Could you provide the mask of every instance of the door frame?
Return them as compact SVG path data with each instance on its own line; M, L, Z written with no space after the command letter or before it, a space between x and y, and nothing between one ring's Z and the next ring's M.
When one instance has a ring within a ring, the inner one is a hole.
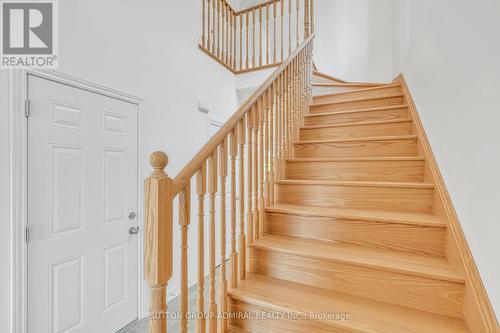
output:
M142 231L144 226L143 219L143 191L140 191L142 183L141 178L145 171L141 159L146 153L143 148L145 128L144 112L141 112L140 104L143 102L143 98L124 92L53 70L29 69L25 70L9 70L9 102L11 139L9 149L11 156L9 167L11 171L11 186L9 195L11 204L10 223L10 237L12 249L12 263L10 277L12 320L13 333L27 333L27 311L28 297L27 292L28 270L26 232L28 207L27 202L28 191L27 182L28 158L28 119L25 115L26 105L28 94L28 77L33 76L123 101L136 105L138 116L138 145L137 149L138 167L137 202L138 212L137 224ZM138 295L137 318L140 319L146 316L143 276L143 239L142 234L138 239L138 280L137 291Z

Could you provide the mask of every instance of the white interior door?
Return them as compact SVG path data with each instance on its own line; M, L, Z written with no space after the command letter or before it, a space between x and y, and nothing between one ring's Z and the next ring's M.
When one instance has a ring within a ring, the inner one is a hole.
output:
M137 106L129 103L33 76L28 77L28 96L31 101L31 114L28 120L28 219L29 231L28 254L28 333L84 332L91 333L110 333L118 330L137 318L138 235L129 234L129 229L136 226L137 198Z

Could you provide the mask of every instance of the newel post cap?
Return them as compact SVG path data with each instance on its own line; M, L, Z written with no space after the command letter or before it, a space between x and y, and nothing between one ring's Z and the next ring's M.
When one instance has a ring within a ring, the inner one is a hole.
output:
M168 156L166 153L159 151L155 151L157 152L153 152L150 156L150 163L153 168L155 173L164 173L164 169L168 164L169 158L168 160Z

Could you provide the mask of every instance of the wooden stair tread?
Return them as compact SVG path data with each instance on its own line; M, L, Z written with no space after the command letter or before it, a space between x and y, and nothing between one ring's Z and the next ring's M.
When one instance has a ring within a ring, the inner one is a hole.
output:
M310 129L331 128L347 127L354 126L363 126L370 125L387 124L398 123L409 122L413 121L409 118L405 118L403 119L395 119L391 120L373 121L362 122L348 123L334 124L318 125L314 125L304 126L300 127L301 131L302 129L306 130Z
M361 93L367 91L373 91L390 88L395 87L400 87L399 83L395 84L390 84L382 85L375 87L369 87L364 89L360 89L352 91L346 91L338 92L323 94L316 95L313 97L319 97L334 96L350 94L357 93Z
M293 255L341 262L359 266L369 267L382 270L423 277L437 280L448 281L463 284L465 279L457 272L452 267L444 258L413 254L391 250L368 248L362 246L300 238L296 237L267 234L252 242L249 246L256 248L282 252Z
M349 138L336 139L314 140L302 140L294 141L293 144L305 144L326 143L347 142L370 141L384 141L388 140L411 139L417 139L417 135L398 135L394 136L379 136L371 137Z
M246 279L239 282L239 287L229 290L229 295L233 298L248 303L266 307L275 311L307 315L311 313L320 314L348 314L347 319L343 320L333 319L317 320L323 324L349 332L378 333L382 332L387 333L462 333L469 332L463 320L442 316L354 296L268 277L263 275L247 274Z
M431 183L415 182L394 182L376 181L378 182L370 181L341 181L319 180L298 180L286 179L276 181L276 184L281 185L307 185L340 186L368 187L380 187L403 188L410 188L433 189L435 185Z
M341 218L360 220L389 222L393 223L410 224L434 227L446 227L446 222L436 215L423 213L414 213L371 210L357 209L337 208L295 205L278 204L266 208L266 212L289 214L305 216Z
M314 82L313 81L312 86L321 87L369 87L382 86L386 84L372 83L339 83L331 82L333 83L321 82Z
M349 100L335 101L325 102L315 103L311 104L311 107L323 106L339 104L343 104L361 101L374 100L384 99L388 99L398 97L404 97L404 93L396 93L398 94L393 94L385 96L367 97L356 97ZM314 97L318 97L320 96L316 96Z
M396 104L398 105L393 105L380 107L370 108L366 108L347 110L338 111L322 112L317 112L313 114L306 114L305 117L314 117L331 116L341 114L345 114L361 112L368 112L385 110L396 109L407 108L407 105L403 104Z
M298 162L296 163L311 162L351 162L374 161L425 161L425 157L421 156L397 156L395 157L350 157L328 158L292 158L286 159L286 163L291 163Z

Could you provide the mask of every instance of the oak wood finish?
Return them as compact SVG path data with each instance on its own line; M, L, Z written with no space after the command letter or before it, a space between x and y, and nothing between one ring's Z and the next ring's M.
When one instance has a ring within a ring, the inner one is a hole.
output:
M187 318L188 308L188 287L187 283L188 279L188 228L190 221L191 208L190 203L191 194L190 189L190 183L189 181L179 195L179 222L181 237L181 285L180 308L180 329L181 333L187 333L188 329L188 322Z
M251 55L252 63L252 68L253 68L257 67L256 62L256 11L252 11L250 17L251 15L252 21L251 25L252 27L252 51Z
M230 298L230 311L233 313L252 313L273 314L277 318L284 318L286 319L274 320L257 319L251 320L233 320L230 327L232 333L268 332L288 332L299 333L303 332L320 333L328 332L329 333L344 333L344 330L339 330L323 325L319 322L314 322L302 320L288 319L287 316L293 317L293 314L282 311L268 308L265 307L257 300L251 303L247 302L243 302L236 298Z
M366 220L362 217L350 218L330 216L322 216L323 214L314 213L318 208L298 210L300 211L281 209L285 212L275 212L272 208L267 210L266 218L265 233L269 234L300 237L335 242L345 243L367 247L393 250L418 254L431 255L444 257L444 243L447 229L442 225L436 226L431 224L427 226L407 223L393 223L382 220ZM366 211L368 215L376 213L376 211Z
M403 119L399 120L377 121L361 123L329 125L302 126L300 130L300 139L304 140L341 139L346 138L357 138L383 136L392 136L409 135L413 133L413 128L411 119Z
M419 183L396 183L374 182L322 181L294 180L281 180L276 183L277 187L278 203L286 204L344 208L371 209L394 211L419 212L427 213L432 212L434 188L433 184Z
M311 34L315 32L315 0L310 0L310 30L309 34ZM313 69L315 70L317 69L313 62Z
M296 0L296 18L295 22L297 22L296 27L296 47L298 47L299 43L299 23L298 25L299 20L300 4L299 0ZM304 1L305 2L308 0Z
M413 120L416 131L419 136L422 151L426 158L430 175L436 186L437 197L439 201L436 205L443 207L437 211L441 216L447 220L449 235L447 239L449 243L446 247L447 251L446 255L451 264L459 271L463 271L466 278L466 294L464 306L464 312L465 320L473 332L500 332L500 325L491 304L480 275L462 229L451 199L439 169L426 134L410 92L403 75L402 74L394 80L401 85L405 96L405 101L409 107L410 114Z
M206 8L205 1L207 0L202 0L202 29L201 44L205 49L207 45L206 40L206 16L205 12Z
M385 121L407 119L409 116L406 105L394 105L396 106L391 106L371 108L357 109L329 112L325 112L313 114L309 114L305 116L305 126L324 125L348 124L372 122L377 121Z
M204 206L206 191L206 163L203 163L196 175L196 190L198 197L198 290L197 309L198 313L204 313L205 299L205 251L205 237L204 233L205 227L204 220L205 222ZM204 333L206 329L206 322L204 317L200 317L196 322L196 333Z
M311 3L310 5L309 0L306 0L304 3L304 36L307 38L311 32L311 18L310 9Z
M253 220L251 224L252 226L252 233L253 239L259 238L259 197L258 199L259 191L259 164L260 160L259 151L259 140L260 106L260 98L256 104L253 110L253 125L252 129L253 141L253 164L252 169L253 173L252 178L253 183L251 189L252 187L252 193L253 207L252 216Z
M331 159L325 158L300 158L288 159L286 162L286 178L294 180L307 180L374 181L420 182L424 180L425 166L425 158L417 156L415 157L372 157L338 158Z
M179 173L174 180L174 197L179 192L186 180L191 178L196 172L203 161L207 160L214 150L235 127L238 122L244 117L255 104L256 102L279 76L288 68L294 58L301 52L307 52L310 54L313 48L308 47L315 36L311 35L307 40L302 43L300 47L291 54L289 58L284 61L273 73L239 108L220 130L216 133L198 153Z
M360 90L371 87L376 87L380 85L368 84L370 85L360 84L353 84L331 83L314 83L314 81L312 85L313 91L313 96L320 95L331 94L339 92L351 91L356 90Z
M246 122L247 124L248 141L247 148L247 157L248 161L247 168L248 179L247 186L247 236L247 244L252 243L254 238L253 233L254 229L253 225L254 221L253 212L253 186L254 184L253 179L254 175L253 166L254 168L253 158L255 157L253 147L254 146L253 139L253 132L254 120L255 112L252 110L247 116Z
M239 58L238 69L241 70L243 69L243 19L244 15L240 14L238 14L239 30L239 38L238 42L239 48Z
M245 223L245 200L243 199L245 196L245 181L244 158L245 132L245 125L242 119L238 124L237 130L238 132L239 165L239 195L240 199L239 212L239 255L238 259L239 267L239 277L242 281L245 277L246 269L246 246Z
M328 103L333 103L344 102L361 99L378 98L402 94L402 90L400 84L393 84L389 85L386 85L355 90L353 91L338 92L333 94L317 95L313 97L313 103L317 104Z
M220 265L219 294L219 302L220 312L223 314L227 312L227 294L228 284L226 270L226 212L227 208L226 201L226 190L227 168L227 138L219 147L219 160L220 190ZM222 333L226 332L227 328L227 321L223 316L219 320L219 332Z
M265 101L262 98L261 101L259 111L259 144L258 148L259 156L258 171L259 175L258 182L259 180L258 203L258 218L256 232L256 237L259 238L262 229L264 216L264 197L265 179L265 175L266 165L264 160L265 156L266 145L265 140L265 104L264 106Z
M447 199L420 122L404 81L372 87L352 86L352 91L313 98L312 34L236 112L222 128L181 171L173 181L161 172L157 175L170 181L167 194L159 204L151 187L147 187L147 216L160 216L158 210L170 207L167 216L171 216L173 199L179 194L179 222L181 226L181 298L187 282L183 252L185 242L189 186L191 178L197 174L198 226L203 229L204 173L207 173L209 200L208 270L209 276L208 311L211 315L245 311L269 311L283 315L289 313L347 313L350 318L332 319L281 320L207 319L208 332L349 332L353 333L406 332L495 332L495 318L488 311L487 297L471 267L472 257L463 256L464 243L457 241L457 226L450 222L450 204ZM168 268L158 284L151 283L152 307L162 314L166 309L165 292L172 268ZM230 269L228 282L225 261L226 220L225 209L227 179L231 188L230 245ZM215 288L215 226L220 223L220 292L216 301ZM245 13L251 18L258 11L261 39L263 23L268 27L271 5L279 10L277 0ZM292 0L283 8L290 12L281 19L289 21L299 6ZM198 310L204 311L204 286L198 285ZM165 321L151 320L154 333L163 332ZM158 261L149 259L153 272L165 270ZM267 53L254 53L261 65L267 61ZM198 231L198 246L205 246L203 231ZM220 218L216 218L216 196L221 202ZM204 260L198 259L198 273L204 275ZM196 330L202 332L206 324L197 319ZM172 251L170 240L158 253ZM225 47L226 63L231 64L231 51ZM231 22L231 10L226 15L226 23ZM162 170L167 162L157 163ZM240 202L237 210L236 190ZM181 302L181 314L186 303Z
M217 179L217 166L218 152L216 148L208 160L209 170L208 183L208 187L210 206L209 237L209 295L208 310L209 314L208 325L208 329L209 333L217 333L217 309L215 284L216 264L216 218L216 207Z
M264 237L253 244L249 250L250 272L289 281L340 292L348 291L351 295L372 299L415 309L457 318L461 318L464 287L463 278L454 275L452 267L443 259L421 256L414 256L400 252L377 249L370 249L302 239L296 240L291 237L272 236L272 238Z
M270 190L266 190L270 185L270 147L277 147L270 134L272 118L270 109L278 98L277 83L279 79L287 89L287 102L290 107L280 110L288 120L286 124L289 137L298 132L298 127L301 123L299 115L304 114L303 94L310 93L310 63L313 34L293 52L252 96L245 102L219 131L181 171L174 181L163 172L168 160L165 154L158 152L150 156L154 171L145 183L146 216L145 221L145 276L151 291L150 333L166 332L166 287L172 275L172 233L173 201L179 195L179 213L181 265L180 277L180 332L187 332L191 326L187 316L188 306L188 228L191 213L190 196L191 178L196 174L196 193L198 197L198 273L197 308L200 313L204 312L205 295L204 276L205 272L204 251L205 244L204 225L204 204L207 182L209 203L208 266L209 280L207 309L209 316L207 320L197 319L195 328L197 332L226 332L228 328L227 318L224 314L228 311L228 282L234 289L239 281L245 279L247 268L246 246L259 238L263 229L264 211ZM226 66L231 64L230 30L231 12L222 0L207 5L214 10L212 28L216 30L212 39L214 54L220 55ZM230 277L228 281L226 267L226 189L228 174L228 154L230 158L230 184L231 190L230 203L231 207L230 226ZM236 157L239 153L240 175L240 222L239 245L236 239ZM220 275L218 300L216 296L216 224L220 225ZM243 199L246 194L248 199L247 206L248 213L246 222L244 214L245 205ZM216 198L220 198L220 219L216 214ZM245 157L248 167L245 175ZM244 155L246 144L248 156ZM289 151L281 157L288 157ZM276 123L277 127L286 125ZM284 140L283 145L290 143Z
M245 34L246 32L245 42L246 40L245 55L246 55L245 68L249 68L249 57L250 59L249 52L249 26L250 12L246 12L245 19L246 25Z
M291 54L292 50L292 1L294 0L288 0L288 54Z
M298 158L318 158L323 157L327 158L350 157L380 157L403 156L417 156L417 137L413 135L406 135L404 136L371 137L347 139L325 140L311 140L294 142L294 156Z
M346 81L336 77L331 76L331 75L314 70L313 73L313 78L314 82L319 82L321 78L322 80L320 81L324 82L337 83L350 83Z
M410 309L368 299L360 298L345 294L263 276L250 274L247 280L237 289L230 291L232 306L236 310L244 310L293 313L307 316L311 313L327 313L334 314L330 319L294 320L287 321L259 320L234 322L234 326L245 328L250 332L264 332L271 326L271 332L310 332L331 332L398 333L402 332L415 333L461 333L470 332L462 320Z
M144 253L144 266L145 278L150 289L150 310L149 333L166 333L166 312L167 308L166 301L166 290L168 282L172 275L173 267L172 248L173 209L171 200L173 188L173 182L164 171L168 163L168 159L167 155L161 152L154 152L150 158L150 163L153 168L153 172L145 181L144 189L145 193L145 223L144 242L145 246Z
M379 97L369 97L353 98L345 101L333 102L328 102L316 103L311 106L310 112L314 114L315 113L320 113L338 111L357 109L379 107L397 105L403 104L404 100L404 95L400 93Z
M236 194L236 160L238 152L238 142L237 133L235 129L230 135L230 147L229 151L230 157L230 171L231 169L230 184L231 201L230 205L231 213L230 219L231 233L231 246L230 265L231 271L230 286L234 288L238 286L238 266L237 237L236 222L237 218L236 203L237 192Z
M378 210L350 209L345 208L325 207L293 205L276 204L266 208L266 212L307 216L314 217L312 216L320 217L339 218L353 220L358 220L378 222L378 221L390 223L415 225L417 226L443 228L448 224L439 216L432 213L393 211Z
M326 87L324 88L333 87L338 87L336 88L342 87L350 90L354 90L363 89L371 87L376 87L380 86L380 84L374 83L348 83L328 82L313 82L312 85L314 87Z
M202 0L202 12L201 33L199 49L230 71L236 74L241 74L278 66L285 60L284 30L288 30L288 56L292 55L292 48L299 48L299 44L309 38L314 29L311 11L313 5L310 0L289 0L285 10L285 0L271 0L236 12L226 0ZM281 43L278 38L278 18L280 26ZM245 50L243 50L243 38L244 34L246 42ZM239 63L237 59L237 43L239 47ZM304 16L303 22L299 20L301 12ZM301 24L304 28L304 33L300 35ZM277 50L280 46L280 59L278 59ZM236 32L239 25L239 37ZM281 6L279 19L278 12Z
M280 41L281 45L280 46L280 56L281 62L285 59L284 56L284 2L286 1L282 0L281 0L280 17Z

